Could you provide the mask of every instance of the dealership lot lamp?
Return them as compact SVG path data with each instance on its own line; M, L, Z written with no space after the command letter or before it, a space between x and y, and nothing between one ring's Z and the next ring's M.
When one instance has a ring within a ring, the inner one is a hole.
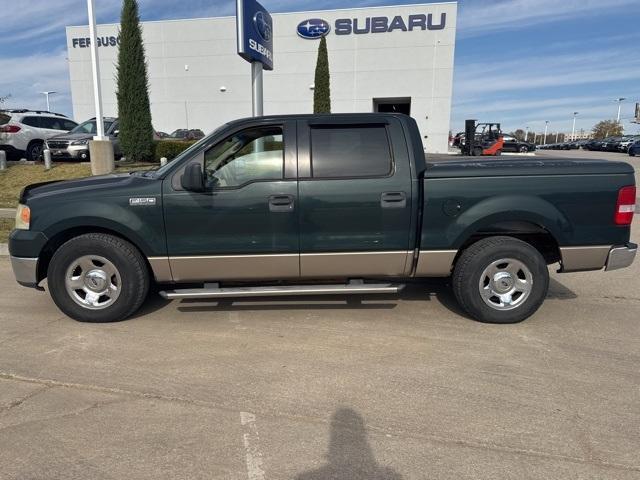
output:
M100 175L110 173L115 169L113 145L109 139L105 135L100 82L99 59L95 11L94 4L94 0L87 0L90 40L90 45L93 83L95 106L96 128L96 135L89 143L90 158L92 175Z
M252 108L253 116L263 116L263 70L273 70L273 22L270 14L261 4L254 0L237 0L237 13L236 17L237 29L238 55L251 63L252 97Z

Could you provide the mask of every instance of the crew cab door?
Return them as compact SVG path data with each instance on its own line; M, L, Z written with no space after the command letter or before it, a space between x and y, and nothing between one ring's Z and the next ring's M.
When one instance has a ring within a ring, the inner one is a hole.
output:
M183 165L164 186L164 203L168 256L173 280L179 282L200 281L276 279L299 278L299 248L297 211L299 207L296 174L296 133L295 122L271 123L256 120L255 124L244 123L225 133ZM200 161L205 177L205 192L187 192L182 189L180 179L187 164Z
M307 278L367 277L376 276L401 276L410 273L412 253L411 243L413 198L410 165L406 141L399 121L392 117L382 117L379 123L359 123L356 117L334 117L314 120L300 120L298 124L300 215L301 276Z

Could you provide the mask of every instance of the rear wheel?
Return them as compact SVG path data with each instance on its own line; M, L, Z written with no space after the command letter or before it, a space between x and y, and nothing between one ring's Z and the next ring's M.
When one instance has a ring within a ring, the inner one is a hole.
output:
M43 151L43 141L32 141L28 146L26 152L27 160L34 161L40 161Z
M453 275L453 291L460 305L473 318L483 322L504 324L521 322L535 313L545 299L548 290L549 276L546 262L540 253L528 243L509 237L492 237L478 241L465 250L456 264Z
M527 146L523 145L524 146L520 146L519 151L521 153L527 153L529 152L529 148Z
M58 307L68 316L78 321L99 323L123 320L135 313L145 300L149 287L149 276L145 260L137 249L127 241L110 235L93 233L84 235L71 239L58 249L51 260L48 272L48 283L52 298Z

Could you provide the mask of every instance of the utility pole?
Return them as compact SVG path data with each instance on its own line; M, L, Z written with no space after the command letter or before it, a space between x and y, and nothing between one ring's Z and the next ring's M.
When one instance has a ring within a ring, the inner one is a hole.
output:
M546 145L547 141L547 137L549 121L545 121L545 125L544 136L543 144Z

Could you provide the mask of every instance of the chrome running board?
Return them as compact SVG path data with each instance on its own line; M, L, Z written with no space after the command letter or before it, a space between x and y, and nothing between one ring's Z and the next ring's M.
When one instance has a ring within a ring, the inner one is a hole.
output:
M283 296L329 295L378 294L397 294L406 286L402 284L393 284L389 283L379 284L368 284L353 282L354 283L331 285L301 285L279 286L243 287L222 288L215 286L206 286L200 289L179 289L162 291L158 293L165 299L184 299L188 298L195 299L220 298L262 297Z

